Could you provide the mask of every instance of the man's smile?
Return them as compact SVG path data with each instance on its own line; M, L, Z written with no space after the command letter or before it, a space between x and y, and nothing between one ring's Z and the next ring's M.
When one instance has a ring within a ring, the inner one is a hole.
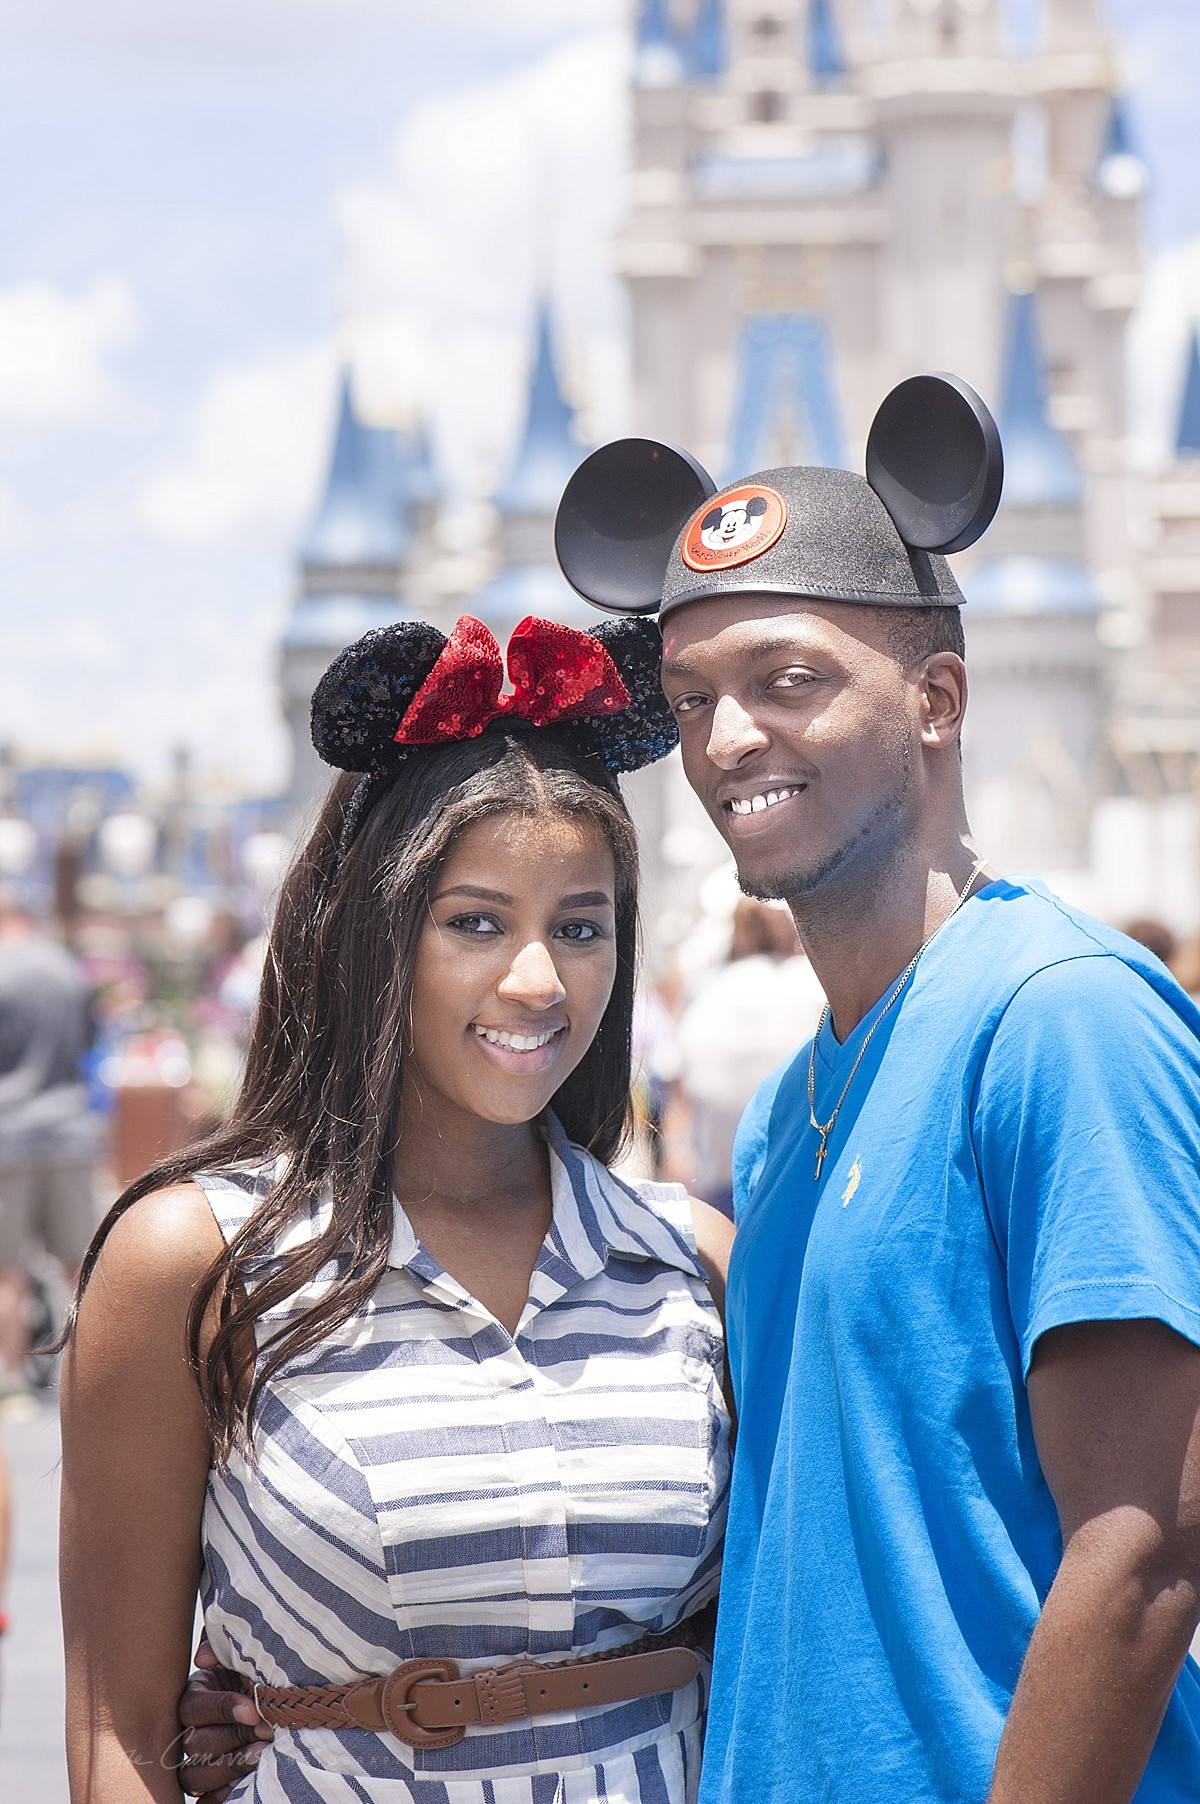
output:
M765 824L765 817L795 801L808 787L807 783L771 783L758 786L739 795L724 797L720 805L727 829L736 836L756 831Z

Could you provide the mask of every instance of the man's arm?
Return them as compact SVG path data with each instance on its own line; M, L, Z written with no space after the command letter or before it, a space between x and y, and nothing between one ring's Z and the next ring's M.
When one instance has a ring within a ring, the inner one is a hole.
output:
M1090 1322L1051 1330L1037 1342L1027 1385L1037 1449L1062 1525L1063 1560L1030 1643L998 1753L988 1804L1128 1804L1136 1790L1200 1616L1200 1349L1157 1321Z

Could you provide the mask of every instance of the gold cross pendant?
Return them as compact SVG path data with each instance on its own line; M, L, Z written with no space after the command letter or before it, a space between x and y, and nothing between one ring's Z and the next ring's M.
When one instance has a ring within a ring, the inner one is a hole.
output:
M826 1146L827 1134L818 1129L820 1136L820 1144L816 1157L814 1177L817 1182L820 1178L822 1167L826 1154Z

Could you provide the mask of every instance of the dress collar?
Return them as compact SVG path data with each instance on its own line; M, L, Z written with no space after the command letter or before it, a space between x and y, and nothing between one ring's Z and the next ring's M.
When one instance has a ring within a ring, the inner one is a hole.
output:
M558 1119L548 1110L544 1122L551 1169L552 1222L532 1276L530 1300L541 1306L603 1270L610 1256L663 1263L703 1280L704 1274L688 1237L587 1151L569 1141ZM402 1206L394 1200L394 1224L388 1264L407 1270L426 1287L451 1288L456 1299L465 1294L419 1241Z

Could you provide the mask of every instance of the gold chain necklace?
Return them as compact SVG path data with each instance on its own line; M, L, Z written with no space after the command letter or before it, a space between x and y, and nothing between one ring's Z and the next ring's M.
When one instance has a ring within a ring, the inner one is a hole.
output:
M828 1140L835 1126L839 1112L877 1028L899 998L914 972L921 956L930 943L964 904L978 875L986 860L982 855L976 861L952 908L944 919L922 943L897 980L863 1040L831 1115L822 1126L815 1115L815 1061L817 1041L829 1015L829 1003L825 1004L811 1045L808 1075L808 1098L811 1126L820 1137L815 1166L814 1180L819 1181L826 1154Z

